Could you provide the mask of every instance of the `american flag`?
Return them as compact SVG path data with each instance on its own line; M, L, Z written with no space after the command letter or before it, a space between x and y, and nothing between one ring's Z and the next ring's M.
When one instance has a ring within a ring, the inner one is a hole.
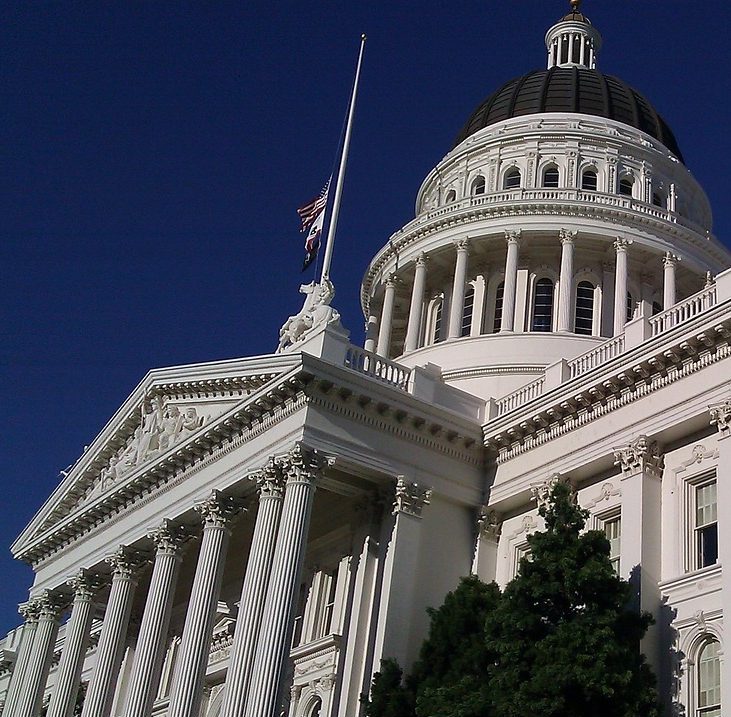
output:
M327 204L329 188L331 180L329 178L320 195L298 209L297 210L302 222L301 232L307 231L307 236L305 240L305 257L303 263L302 272L315 260L320 244L320 238L324 222L324 215Z

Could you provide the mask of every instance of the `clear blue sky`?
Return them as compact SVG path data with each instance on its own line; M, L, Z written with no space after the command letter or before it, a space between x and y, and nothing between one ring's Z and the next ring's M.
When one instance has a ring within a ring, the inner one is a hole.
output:
M335 303L356 340L361 341L362 321L358 304L359 282L370 256L413 215L414 196L424 176L446 152L472 109L504 80L544 66L543 32L569 8L565 0L372 2L97 2L5 0L0 9L1 108L0 211L2 218L0 328L3 508L0 518L0 545L8 547L58 482L58 471L73 462L149 368L271 352L282 320L299 308L301 245L295 208L318 191L330 171L349 92L360 32L369 36L333 274L338 293ZM712 198L717 236L728 242L731 219L729 161L731 157L729 43L731 8L727 2L587 0L583 8L605 37L598 68L625 79L652 100L677 134L686 162ZM17 624L16 605L26 598L32 572L0 551L0 631Z

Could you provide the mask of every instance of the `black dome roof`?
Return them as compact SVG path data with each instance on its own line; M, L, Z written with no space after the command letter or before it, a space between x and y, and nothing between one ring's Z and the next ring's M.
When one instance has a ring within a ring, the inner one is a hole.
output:
M455 146L483 128L510 118L539 113L572 112L605 117L634 127L657 139L683 162L682 155L672 131L645 97L618 78L591 69L554 67L547 70L539 70L509 81L478 106L456 139Z

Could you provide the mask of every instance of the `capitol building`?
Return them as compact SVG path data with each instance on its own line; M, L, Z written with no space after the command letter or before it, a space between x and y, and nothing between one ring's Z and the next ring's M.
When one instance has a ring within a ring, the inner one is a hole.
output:
M515 575L530 533L543 528L537 504L556 480L570 483L593 528L606 531L617 572L633 583L640 606L656 618L641 646L656 674L667 715L718 717L731 706L731 659L726 659L725 614L731 610L731 421L731 253L713 236L710 202L682 160L681 143L645 96L601 68L602 37L574 1L572 9L545 33L546 66L506 82L477 107L416 193L416 216L384 241L365 272L359 293L367 327L364 347L353 345L339 319L329 280L303 287L305 306L284 325L275 354L151 370L110 419L12 545L13 555L35 570L20 625L0 642L0 700L4 717L357 717L381 659L392 657L409 668L428 629L427 607L437 607L465 574L504 585Z

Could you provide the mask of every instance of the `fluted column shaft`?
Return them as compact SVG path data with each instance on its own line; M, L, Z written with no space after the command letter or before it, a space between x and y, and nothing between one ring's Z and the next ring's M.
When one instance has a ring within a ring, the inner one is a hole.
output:
M304 552L315 488L315 481L325 462L316 453L298 443L283 462L283 469L287 477L285 496L281 518L254 663L252 679L245 712L248 717L273 717L277 711L284 660L288 650L296 590Z
M424 296L426 284L427 270L427 257L422 252L416 260L414 280L413 284L404 352L413 351L418 347L422 321Z
M181 560L182 543L185 535L181 529L165 521L161 527L149 534L157 546L153 571L137 642L125 712L125 717L148 717L157 691L165 643L169 626L170 616Z
M377 347L377 354L389 359L392 328L393 315L395 300L396 282L397 278L393 274L388 277L385 285L383 305L379 327Z
M375 352L378 332L378 318L374 315L369 315L365 327L365 338L364 349L369 352Z
M676 302L676 271L677 257L667 252L663 262L664 272L663 299L663 309L666 310L672 307Z
M228 673L226 678L222 717L243 717L246 704L246 696L251 680L253 663L270 574L282 509L284 484L284 476L280 467L273 459L256 477L259 494L259 506L240 599L238 616Z
M136 572L144 562L143 556L122 546L113 556L108 557L106 561L113 569L112 580L97 651L97 663L89 684L82 711L82 717L109 717L113 701L116 683L123 657L134 593L137 583Z
M627 248L630 242L619 238L613 243L616 251L615 284L614 311L614 334L615 336L623 332L626 321L627 281L628 265Z
M577 232L563 229L560 232L560 239L562 248L561 257L559 288L558 331L568 332L572 330L572 310L574 298L573 277L574 251L574 240Z
M59 618L62 606L61 598L47 591L38 599L39 615L30 656L26 667L25 674L20 694L14 711L11 717L38 717L42 704L42 700L50 668L59 627Z
M74 591L71 616L66 626L64 646L56 676L56 682L46 717L71 717L76 701L82 668L88 645L93 614L93 594L99 586L98 579L82 570L76 577L68 582Z
M225 557L230 535L230 522L240 509L239 502L230 497L223 496L217 491L213 491L209 498L194 507L200 513L204 521L203 535L180 645L171 695L171 700L168 717L198 717L201 708L203 685L214 621L224 570Z
M3 714L13 715L20 694L32 651L35 633L37 628L38 614L37 602L32 600L20 606L19 610L25 619L17 656L5 701Z
M456 242L456 256L452 295L451 299L448 338L457 338L461 336L463 314L464 310L465 289L467 277L468 260L469 252L469 241L467 239Z
M501 321L501 332L510 332L514 330L516 295L520 232L506 231L507 250L504 285L502 316Z

